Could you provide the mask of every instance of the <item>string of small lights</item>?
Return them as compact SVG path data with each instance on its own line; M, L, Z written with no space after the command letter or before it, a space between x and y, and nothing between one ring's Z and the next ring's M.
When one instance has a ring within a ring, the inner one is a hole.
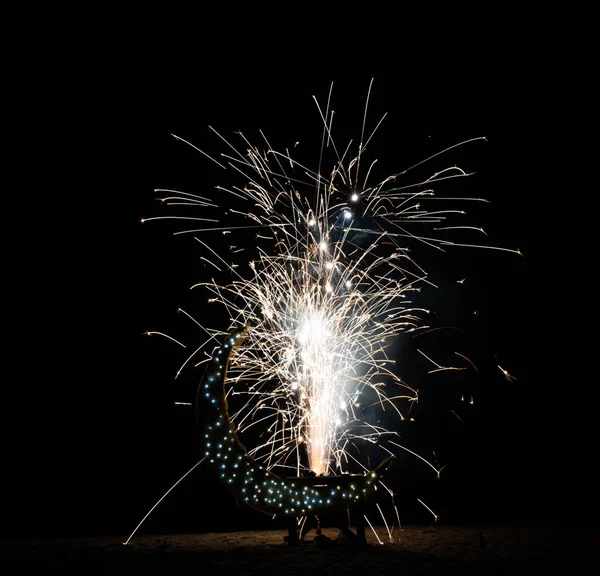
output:
M376 485L391 462L392 456L383 460L379 466L363 475L345 475L337 477L283 479L256 462L239 440L234 426L229 417L224 385L233 351L243 341L249 330L249 326L231 331L215 353L200 382L196 400L196 410L201 430L202 451L208 465L212 467L224 485L247 505L263 513L279 517L303 516L342 510L366 498L376 489ZM307 479L313 484L307 486Z

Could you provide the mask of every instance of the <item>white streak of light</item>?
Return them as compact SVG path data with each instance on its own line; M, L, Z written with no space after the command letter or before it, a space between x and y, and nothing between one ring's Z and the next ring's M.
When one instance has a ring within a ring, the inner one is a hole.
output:
M434 519L437 523L439 516L434 513L422 500L418 499L417 499L434 517Z
M186 346L180 342L176 340L170 336L161 332L153 331L148 331L143 334L148 335L146 336L159 335L169 339L184 348L186 348Z
M379 505L379 503L376 504L376 505L380 513L385 525L391 543L392 542L393 543L392 533L391 532L388 526L387 522L383 513Z
M364 515L365 520L366 520L377 539L380 544L383 545L383 543L379 537L368 519L366 515Z
M144 517L136 527L128 538L123 544L127 545L135 533L146 519L152 512L169 493L188 475L200 464L204 461L206 457L204 457L198 462L179 479L155 504Z
M394 442L390 440L389 442L394 445L403 449L412 454L420 459L432 468L436 473L438 477L441 471L441 469L439 470L434 467L431 463L418 454L405 447Z
M396 512L397 520L398 518L399 528L401 532L402 530L402 525L400 519L398 510L395 504L394 507L394 508Z

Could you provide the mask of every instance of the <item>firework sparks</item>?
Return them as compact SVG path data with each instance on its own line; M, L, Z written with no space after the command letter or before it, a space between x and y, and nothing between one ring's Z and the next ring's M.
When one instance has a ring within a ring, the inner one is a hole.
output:
M413 301L424 284L432 285L425 271L411 258L408 245L416 242L441 250L448 246L476 246L453 242L449 234L458 229L481 234L484 230L475 226L450 225L452 219L464 217L464 210L454 208L438 209L432 204L440 198L431 186L471 175L457 166L438 170L415 183L400 184L400 177L457 146L486 139L475 138L450 147L398 173L373 182L375 160L367 164L367 148L383 117L370 135L366 135L367 105L358 149L338 149L332 134L333 111L315 101L323 125L322 144L315 171L296 160L287 147L283 153L272 147L263 132L261 145L254 145L240 132L234 144L210 128L228 147L218 161L181 137L175 136L242 180L240 185L218 186L213 198L169 189L158 189L163 205L200 210L201 216L177 215L148 218L144 221L171 219L202 223L201 227L179 230L175 234L195 234L211 270L227 277L225 282L212 279L193 286L207 292L207 301L222 305L231 322L226 330L204 328L210 338L186 360L185 365L201 352L209 356L215 340L235 326L251 325L248 338L232 362L227 383L229 397L243 399L232 419L241 435L258 426L267 430L268 437L248 452L270 470L338 474L346 472L350 463L358 462L351 452L357 438L384 447L382 441L397 435L365 419L365 409L375 406L405 418L404 407L417 400L417 392L396 375L388 347L399 334L427 329L423 319L429 312ZM210 243L202 234L227 233L226 240ZM447 203L484 199L443 197ZM248 245L248 232L254 232L254 246ZM465 370L461 368L446 368L434 363L439 370Z

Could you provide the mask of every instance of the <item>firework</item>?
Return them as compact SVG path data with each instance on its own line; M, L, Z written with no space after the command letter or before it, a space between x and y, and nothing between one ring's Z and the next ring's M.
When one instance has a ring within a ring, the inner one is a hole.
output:
M406 182L406 174L419 166L420 171L450 149L486 138L476 138L454 145L402 171L377 180L373 175L375 161L368 160L369 145L383 118L367 133L368 94L362 129L357 145L338 148L333 134L330 95L325 107L314 99L323 129L313 169L295 159L293 149L276 150L261 131L259 144L252 144L241 132L231 142L213 130L227 147L218 160L176 135L233 176L228 186L218 186L210 197L184 191L157 189L163 204L184 209L185 213L154 217L146 220L174 219L189 226L175 233L193 235L202 248L204 263L219 279L206 279L192 287L205 291L207 304L222 306L230 324L225 327L202 326L208 337L183 364L199 366L208 361L225 334L239 326L251 326L231 364L226 383L228 398L236 408L230 415L241 437L258 429L264 435L248 452L255 460L282 476L346 474L352 466L368 469L358 458L357 442L373 442L388 456L398 446L396 431L383 428L368 418L372 408L391 411L399 421L406 418L418 392L397 376L389 347L400 333L425 331L427 310L419 305L418 291L429 282L426 271L412 258L410 246L418 243L434 248L479 245L453 242L449 234L458 229L481 235L482 228L462 224L461 201L485 199L441 196L433 188L470 175L457 166L435 170L416 182ZM222 236L219 242L209 240L216 232ZM441 210L435 203L444 200Z

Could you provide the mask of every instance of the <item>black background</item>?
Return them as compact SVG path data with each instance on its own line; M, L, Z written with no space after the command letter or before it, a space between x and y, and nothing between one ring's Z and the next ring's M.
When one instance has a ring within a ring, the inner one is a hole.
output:
M312 95L324 102L331 83L342 141L359 133L368 83L374 78L369 116L371 124L389 112L372 146L386 173L398 171L456 142L483 135L489 140L466 146L456 157L460 166L477 172L471 192L492 202L476 209L491 244L520 249L525 256L490 251L453 250L446 260L432 258L430 272L449 290L427 295L439 325L462 323L461 344L476 352L482 366L474 414L463 432L449 415L447 392L427 372L414 340L398 344L408 379L419 381L423 447L448 457L447 478L432 486L428 471L406 457L396 466L406 521L429 522L432 518L414 501L420 497L444 512L441 522L548 522L587 518L591 494L585 440L573 425L570 385L562 369L572 349L559 320L561 268L554 266L554 240L547 238L549 204L558 213L548 175L548 139L543 92L548 80L544 66L530 67L532 51L504 51L493 41L476 50L414 54L386 47L356 56L332 49L311 59L301 51L279 50L276 41L265 51L242 41L243 35L215 33L192 46L157 47L148 34L119 54L94 52L83 69L70 65L54 79L55 97L36 111L35 140L44 149L42 162L30 167L32 194L22 196L27 219L16 239L27 236L15 276L18 295L6 305L17 318L14 363L6 405L5 531L9 536L129 534L149 509L198 459L191 411L172 402L189 401L199 374L193 372L174 380L185 354L165 338L143 336L147 329L190 338L199 335L177 311L180 306L201 318L204 308L187 289L203 275L197 247L190 237L172 236L173 227L159 222L140 224L140 218L163 215L153 190L160 187L203 193L231 176L169 134L174 133L215 155L226 147L208 128L209 124L225 136L240 129L254 142L261 128L277 148L299 141L319 143L320 123ZM144 533L267 526L271 520L238 509L233 499L204 471L198 468L163 501L141 529ZM503 365L516 379L509 383L496 367ZM457 292L456 280L466 276L465 292ZM444 334L434 346L447 346Z

